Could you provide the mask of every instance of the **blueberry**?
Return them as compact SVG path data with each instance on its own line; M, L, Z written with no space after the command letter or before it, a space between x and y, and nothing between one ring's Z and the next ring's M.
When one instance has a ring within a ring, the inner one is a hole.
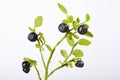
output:
M30 63L27 61L23 61L22 64L22 68L29 68L30 67Z
M67 32L68 30L69 32L69 28L67 24L63 23L62 23L58 26L58 30L63 33Z
M38 39L38 35L34 32L30 32L32 33L29 33L28 38L29 41L34 42Z
M24 72L27 73L30 71L30 63L27 61L23 61L22 63L22 67Z
M86 26L87 25L82 24L84 25L80 25L78 28L78 33L82 35L86 34L88 30Z
M84 62L82 60L78 60L76 64L74 65L77 67L82 68L84 66Z
M23 72L28 73L30 70L30 68L23 68Z

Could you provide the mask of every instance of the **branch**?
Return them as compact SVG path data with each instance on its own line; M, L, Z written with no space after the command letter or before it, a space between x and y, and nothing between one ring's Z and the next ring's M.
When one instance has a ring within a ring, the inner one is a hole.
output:
M57 46L66 38L67 34L64 35L66 36L64 36L59 40L61 41L58 41L56 45L54 47L50 54L46 67L46 68L45 71L46 69L45 74L45 80L47 80L48 76L48 70L50 62L52 58L53 54L56 49Z
M73 50L78 43L77 41L72 48L70 53L63 62L64 64L72 54Z
M52 70L48 76L49 77L56 71L62 68L67 65L67 63L63 63L63 64L59 66ZM78 60L74 58L70 60L69 61L69 62L73 62L74 60Z

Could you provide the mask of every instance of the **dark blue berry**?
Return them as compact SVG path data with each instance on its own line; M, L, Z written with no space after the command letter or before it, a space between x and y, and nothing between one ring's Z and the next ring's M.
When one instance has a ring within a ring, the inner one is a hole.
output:
M23 61L22 64L22 68L29 68L30 67L30 63L27 61Z
M29 32L28 39L29 40L32 42L35 42L38 38L38 36L35 32L31 32L30 34Z
M31 67L29 62L27 61L23 61L22 64L23 72L28 73L30 71L30 67Z
M23 68L23 72L28 73L30 70L30 68Z
M84 25L80 25L78 28L78 33L82 35L86 34L88 30L89 29L85 26L87 25L82 24Z
M67 32L68 30L69 32L69 28L67 24L63 23L62 23L58 26L58 30L63 33Z
M74 65L77 67L82 68L84 66L84 62L82 60L78 60L76 64Z

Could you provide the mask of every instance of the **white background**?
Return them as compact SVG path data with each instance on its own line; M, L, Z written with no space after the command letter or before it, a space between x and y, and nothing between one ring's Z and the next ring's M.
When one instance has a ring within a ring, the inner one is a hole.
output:
M59 71L58 71L49 78L51 80L120 80L120 75L119 77L120 71L120 38L120 31L119 21L120 17L119 0L0 0L0 80L38 80L34 68L31 68L30 74L26 74L22 72L21 64L23 60L23 57L29 57L38 61L40 60L39 58L39 54L38 50L35 49L34 44L36 43L32 43L27 40L27 36L29 32L28 27L29 26L33 26L33 22L35 17L39 15L42 15L44 20L43 25L39 30L43 32L44 32L48 44L54 45L59 38L60 38L65 34L60 33L57 28L63 18L65 18L65 15L61 12L57 6L58 2L62 3L68 10L69 14L75 15L75 17L79 16L83 22L85 15L88 12L91 16L91 20L89 23L90 27L90 31L94 34L94 38L89 40L93 41L92 42L92 44L88 47L86 47L80 46L83 51L84 51L85 55L83 59L85 63L85 64L84 68L80 69L79 69L75 67L72 69L68 68L64 68ZM49 68L52 68L57 65L58 65L57 61L61 59L63 59L60 55L59 51L56 51L56 55L55 56L52 60L53 65ZM39 69L41 72L42 75L43 73L42 68L41 62L38 62ZM64 48L69 49L68 45L59 45L61 46L57 49ZM45 54L49 54L47 51Z

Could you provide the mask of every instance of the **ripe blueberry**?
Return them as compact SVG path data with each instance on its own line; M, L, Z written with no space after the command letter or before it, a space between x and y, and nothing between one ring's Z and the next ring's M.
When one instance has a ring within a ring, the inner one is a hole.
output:
M36 41L38 39L38 35L34 32L32 32L28 34L28 40L30 40L32 42Z
M23 68L23 70L26 74L27 73L30 71L30 68Z
M22 68L29 68L30 67L30 63L27 61L23 61L22 64Z
M88 30L86 26L87 25L82 24L84 25L80 25L78 28L78 33L82 35L86 34Z
M58 30L63 33L67 32L69 29L67 24L63 23L62 23L58 26Z
M78 60L76 64L74 65L77 67L82 68L84 66L84 62L82 60Z
M23 61L22 63L22 67L24 72L27 73L30 71L30 63L27 61Z

